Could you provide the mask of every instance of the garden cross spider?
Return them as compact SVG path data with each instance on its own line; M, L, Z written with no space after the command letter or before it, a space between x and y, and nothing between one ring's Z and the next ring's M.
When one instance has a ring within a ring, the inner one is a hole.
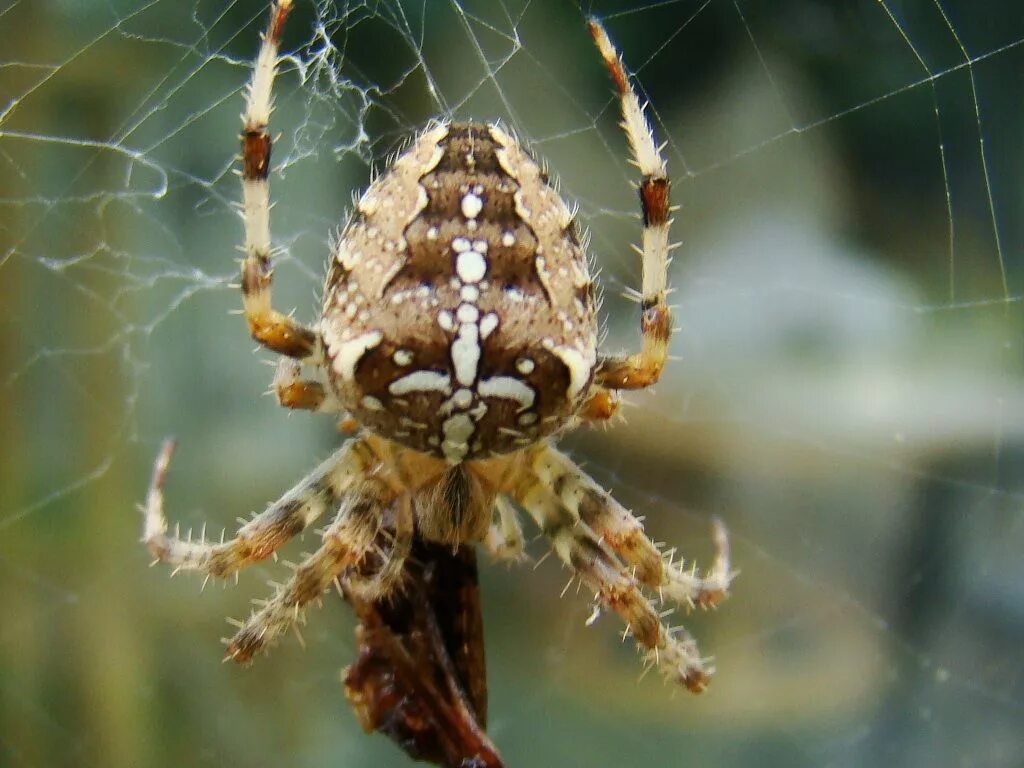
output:
M403 564L415 537L454 546L484 542L498 558L520 559L523 539L516 508L530 514L562 560L605 608L619 614L650 664L695 693L705 689L712 670L685 629L667 627L643 589L686 607L712 607L726 597L731 577L725 529L715 522L716 559L707 576L684 570L645 536L641 523L552 444L554 437L582 423L608 420L618 409L618 391L648 387L659 379L666 360L672 315L666 303L670 216L669 183L663 158L619 56L598 20L588 26L618 92L626 137L641 175L642 240L641 351L624 357L598 355L595 289L575 219L538 164L509 132L497 124L437 122L425 128L367 189L333 248L319 323L308 327L272 308L269 178L272 139L268 129L280 38L292 0L276 0L247 89L242 135L242 213L245 235L241 285L245 316L254 339L283 357L273 384L284 407L346 414L363 426L355 436L278 501L220 543L185 540L168 534L162 491L174 444L166 442L157 460L145 508L144 542L157 561L221 578L268 557L324 514L331 516L318 549L297 566L289 581L255 609L228 643L228 657L245 663L300 618L302 610L339 579L360 596L379 600L400 587Z

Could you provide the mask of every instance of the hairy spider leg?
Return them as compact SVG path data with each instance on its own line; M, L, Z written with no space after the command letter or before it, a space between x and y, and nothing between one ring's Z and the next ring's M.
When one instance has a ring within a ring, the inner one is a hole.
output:
M333 393L319 381L303 378L301 374L301 363L293 358L281 357L276 367L271 386L279 404L286 408L333 414L347 414L344 408Z
M176 570L191 570L217 577L225 577L253 563L266 559L325 513L337 508L343 497L366 472L367 464L358 442L347 443L262 513L242 525L233 539L218 542L206 541L204 535L195 541L168 534L168 523L165 515L163 490L175 444L172 439L164 443L156 462L144 510L145 518L143 542L156 560L170 565Z
M702 577L695 569L683 570L681 561L673 564L645 534L642 523L565 455L551 446L537 452L532 464L532 470L559 498L562 504L594 531L600 538L625 564L643 584L658 591L662 597L690 608L697 606L704 608L714 607L728 596L729 585L735 573L731 572L728 537L724 524L717 520L713 521L713 536L716 552L711 569Z
M296 566L293 575L285 584L279 586L268 601L256 601L257 607L227 645L227 657L241 663L248 662L257 653L271 645L281 633L301 621L303 608L319 599L343 573L348 584L358 583L361 577L357 567L368 555L376 554L384 558L383 570L388 574L389 582L379 584L382 590L389 589L401 572L412 535L404 536L401 550L397 547L380 553L374 549L384 516L385 505L378 491L367 488L364 493L357 491L347 495L331 524L324 530L320 547Z
M608 422L619 413L621 405L621 398L617 390L594 384L591 389L588 399L584 402L578 414L579 417L587 421Z
M285 21L292 8L292 0L276 0L272 6L270 21L253 68L252 78L246 90L246 107L242 116L243 128L241 134L242 158L242 212L245 233L244 256L241 273L244 314L253 338L274 352L307 362L314 362L322 354L318 332L273 309L271 301L272 268L271 263L273 252L270 229L270 196L269 181L272 141L268 128L272 107L272 87L277 67L279 45Z
M665 164L649 123L631 85L621 59L600 21L590 18L589 29L618 91L623 119L621 125L625 132L634 162L642 176L638 189L643 217L642 246L638 249L642 260L641 317L642 347L639 353L621 357L604 356L600 359L596 378L597 384L610 389L636 389L648 387L659 380L667 358L672 319L670 310L666 302L670 219L669 191L670 185Z
M378 564L376 568L368 575L362 572L350 574L345 581L349 593L359 599L371 602L387 598L397 589L401 588L405 570L405 564L415 540L415 519L412 498L408 493L403 493L395 500L395 513L393 530L379 532L378 539L385 539L377 545Z
M498 560L508 562L517 562L525 559L525 542L523 532L515 509L509 499L503 496L498 496L495 501L495 514L496 518L491 525L484 541L485 545L492 556Z
M515 499L533 518L550 541L553 549L561 559L595 595L602 606L619 614L649 662L657 667L666 678L680 683L694 693L703 691L707 686L713 671L701 657L695 640L684 628L666 628L652 603L642 593L638 580L632 576L592 529L568 509L541 478L534 476L521 485Z

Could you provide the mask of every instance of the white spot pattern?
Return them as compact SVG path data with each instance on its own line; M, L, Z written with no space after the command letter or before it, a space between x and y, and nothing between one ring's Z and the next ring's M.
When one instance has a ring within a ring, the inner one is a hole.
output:
M355 377L355 369L359 361L367 351L379 345L383 338L382 332L378 330L362 334L352 339L340 343L336 351L332 351L333 365L336 372L346 381L353 381Z
M483 207L483 200L476 194L472 193L468 193L461 199L461 210L464 216L468 219L474 219L481 211Z
M473 397L473 391L466 388L458 389L450 402L454 407L462 409L467 409L472 405Z
M533 405L535 397L534 389L517 378L504 376L498 376L482 380L477 387L478 393L483 397L494 397L515 400L521 405L520 410L525 410Z
M463 386L471 386L476 378L478 364L481 353L479 342L479 329L475 324L465 323L460 326L457 338L452 342L450 350L456 378Z
M398 396L414 392L440 392L446 395L451 392L451 381L448 375L435 371L419 370L391 382L388 389L391 394Z
M505 399L517 403L519 413L534 406L537 392L527 383L512 376L495 376L478 381L479 367L483 352L481 342L495 332L500 324L499 316L491 311L482 316L478 304L482 290L490 287L484 278L488 270L488 241L460 236L452 240L451 249L455 259L455 275L449 285L458 292L460 303L454 310L444 309L437 313L437 323L443 331L455 334L448 347L454 376L435 371L425 370L416 371L393 381L389 386L389 392L395 396L418 392L439 392L448 398L440 406L440 413L447 417L442 423L441 436L428 436L428 444L439 447L447 460L453 464L461 462L469 455L477 424L489 412L485 398ZM473 191L463 196L462 205L469 218L478 214L482 203L477 192ZM397 350L392 357L398 365L411 363L411 353L407 350ZM520 419L521 426L537 422L536 414L531 414L533 418Z
M476 306L470 303L463 303L457 308L456 317L459 322L465 324L475 324L479 319L479 312Z
M384 404L378 398L368 395L366 395L362 397L360 402L361 406L367 410L376 411L384 411Z
M480 253L475 250L470 251L468 250L458 254L456 261L456 270L459 277L464 283L477 283L484 277L487 267L486 260Z
M575 347L557 346L552 351L565 365L569 373L570 378L567 390L567 394L570 400L574 400L581 394L589 379L596 360L593 349L586 355Z
M524 375L529 375L535 368L535 363L530 358L519 358L516 362L516 367L518 372Z
M468 442L475 429L475 424L467 413L458 413L445 420L442 425L444 439L441 445L442 451L449 462L455 464L462 462L469 450Z
M480 323L480 333L482 338L485 339L498 327L499 321L498 316L492 312L484 316Z

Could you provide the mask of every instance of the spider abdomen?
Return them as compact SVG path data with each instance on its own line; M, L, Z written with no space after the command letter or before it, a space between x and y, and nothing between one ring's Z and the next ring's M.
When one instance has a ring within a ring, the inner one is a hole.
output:
M367 189L336 247L326 285L321 330L330 361L329 377L339 399L362 423L387 438L454 463L518 450L567 425L591 385L596 356L597 327L592 283L572 215L537 164L508 133L493 124L465 123L430 127Z

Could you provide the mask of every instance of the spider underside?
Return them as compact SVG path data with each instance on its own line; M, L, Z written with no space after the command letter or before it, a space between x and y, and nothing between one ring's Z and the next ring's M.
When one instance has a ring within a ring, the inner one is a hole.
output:
M669 241L669 183L663 159L623 65L599 21L589 28L618 92L628 144L641 174L642 246L641 351L623 358L598 354L595 290L574 218L535 159L499 124L439 122L426 127L365 192L333 248L319 323L309 327L273 309L269 194L271 94L281 34L292 0L276 0L247 91L242 136L242 177L245 241L241 283L245 316L254 339L282 357L273 385L282 406L335 414L360 425L358 433L284 496L220 543L169 535L162 492L174 444L166 443L157 461L145 508L144 542L157 561L222 578L264 559L323 516L329 518L319 546L267 601L260 602L228 644L228 657L245 663L300 619L302 610L338 580L363 599L381 599L401 588L402 567L416 537L453 546L482 542L499 559L523 558L519 509L532 517L557 554L603 607L619 614L650 664L696 693L705 688L713 671L686 630L666 626L646 592L686 607L712 607L726 597L731 577L727 538L721 523L714 523L716 558L707 575L683 569L647 538L640 522L553 445L555 436L584 422L605 422L617 412L618 391L648 387L659 379L665 363L672 318L666 302Z

